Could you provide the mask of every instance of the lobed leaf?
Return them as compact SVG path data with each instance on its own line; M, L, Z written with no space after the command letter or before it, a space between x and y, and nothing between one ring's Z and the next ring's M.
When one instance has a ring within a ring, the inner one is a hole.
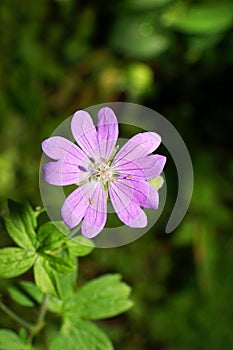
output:
M35 261L36 257L36 252L26 251L24 249L16 247L10 247L8 248L4 248L0 249L0 277L7 278L15 277L20 275L24 273L32 267Z
M87 283L76 292L75 295L68 300L65 305L65 311L66 315L72 319L75 317L82 317L87 319L91 319L95 320L103 318L112 317L117 315L129 309L133 305L132 301L128 299L131 289L127 284L121 281L121 276L118 274L110 274L95 279Z

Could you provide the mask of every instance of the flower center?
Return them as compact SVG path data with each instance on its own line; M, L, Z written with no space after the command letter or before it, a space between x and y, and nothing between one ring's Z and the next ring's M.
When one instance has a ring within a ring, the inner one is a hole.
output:
M101 158L98 162L94 164L94 168L92 171L92 177L97 180L102 181L104 184L110 181L113 181L114 174L111 167L110 162L111 164L110 160L108 163L105 159Z

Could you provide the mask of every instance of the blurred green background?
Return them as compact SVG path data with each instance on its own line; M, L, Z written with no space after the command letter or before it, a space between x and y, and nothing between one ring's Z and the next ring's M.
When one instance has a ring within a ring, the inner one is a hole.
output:
M195 185L191 206L183 222L173 233L166 235L164 229L176 197L177 177L174 165L168 154L168 163L165 170L168 188L168 196L165 211L156 226L145 236L132 244L119 248L102 250L98 248L91 256L80 260L80 282L107 272L118 271L133 288L134 308L124 316L102 323L114 342L116 349L129 350L176 350L233 349L233 303L232 299L233 283L233 237L232 233L233 165L231 145L233 127L232 119L233 27L233 2L212 0L199 1L151 0L88 1L62 0L58 1L42 0L1 0L0 9L0 209L5 210L7 197L21 201L28 200L35 206L41 204L38 182L38 171L41 154L41 141L49 136L56 127L76 110L100 103L114 101L122 101L138 103L154 109L166 117L178 130L190 151L194 167ZM0 326L11 325L9 320L1 316Z

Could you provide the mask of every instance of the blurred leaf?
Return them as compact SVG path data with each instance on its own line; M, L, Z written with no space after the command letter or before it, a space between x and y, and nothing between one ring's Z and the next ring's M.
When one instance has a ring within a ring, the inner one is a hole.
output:
M4 219L7 231L11 237L19 246L28 250L34 250L37 246L37 239L36 235L35 230L37 224L34 212L31 207L28 203L22 204L16 202L12 200L8 200L8 204L10 213L10 217L5 216Z
M133 305L132 301L128 299L131 289L127 284L121 281L121 276L118 274L111 275L106 275L95 279L87 283L77 291L77 293L66 302L65 309L66 314L70 317L81 317L89 319L98 319L116 316L117 315L129 309Z
M113 47L119 52L129 56L136 59L147 59L155 57L163 52L167 49L169 45L168 38L162 33L158 33L155 29L157 20L156 16L148 14L150 15L141 15L125 17L122 17L117 20L112 32L111 39L111 43Z
M61 330L52 343L49 350L56 350L60 349L75 350L79 349L80 350L113 350L113 346L111 342L105 333L92 323L77 318L73 324L69 321L65 320Z
M10 330L6 329L1 329L0 332L0 349L3 350L34 350L35 348L30 345L26 344L22 341L18 335Z
M21 275L32 267L34 262L36 258L36 254L34 252L26 251L20 248L10 247L8 248L4 248L0 249L0 277L7 278L15 277Z
M224 31L228 29L232 26L233 18L233 3L228 1L224 1L220 2L202 3L201 4L189 6L190 5L184 2L179 2L167 10L162 17L162 21L165 25L170 26L183 32L193 34L211 34L218 33Z

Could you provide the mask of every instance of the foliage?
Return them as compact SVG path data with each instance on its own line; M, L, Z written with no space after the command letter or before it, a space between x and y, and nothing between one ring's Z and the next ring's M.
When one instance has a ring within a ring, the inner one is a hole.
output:
M145 105L164 115L177 129L189 149L193 161L195 182L192 204L182 224L174 233L165 236L164 228L175 199L177 187L177 175L170 157L165 170L168 195L164 212L156 226L144 237L130 245L115 249L96 250L86 258L79 259L81 267L78 277L80 290L86 281L106 273L120 272L133 287L134 306L127 316L100 323L113 340L116 349L133 350L232 349L233 345L232 327L233 313L231 298L233 285L232 278L232 179L233 175L232 148L232 104L231 79L233 68L232 2L211 0L188 1L164 0L123 0L112 2L63 0L46 1L0 0L1 37L0 122L0 210L4 211L6 207L5 198L10 197L23 202L30 201L34 206L41 205L38 186L38 171L41 154L40 144L62 121L76 110L107 101L126 101ZM32 282L32 268L24 276L23 280L16 278L0 280L0 290L9 307L33 320L44 295ZM57 316L61 314L61 299L51 295L48 300L47 331L36 338L36 347L48 348L58 331ZM25 254L25 244L31 245L29 256L16 269L28 269L34 260L33 233L18 241L15 229L15 241L18 247L14 246L2 227L0 243L4 249L14 248L19 256ZM63 276L65 283L54 286L54 293L73 296L78 269L65 274L56 271L56 276ZM2 329L12 329L21 343L26 341L17 326L1 313L0 324ZM49 271L52 258L55 267L54 257L61 260L60 253L49 249L41 253ZM67 241L64 246L71 256L79 253L79 245L72 248ZM68 339L70 321L63 326ZM66 254L65 260L69 267L72 263ZM10 273L5 263L4 273ZM12 300L7 294L8 287ZM130 128L127 133L132 136Z
M82 237L73 240L62 234L53 223L47 222L38 227L36 218L37 214L28 203L24 205L9 200L9 216L4 216L4 220L7 231L12 239L22 247L10 247L0 249L0 278L12 278L23 274L33 267L35 283L23 280L9 287L8 291L13 300L24 307L37 307L41 305L38 321L32 324L22 319L0 301L0 308L25 328L29 332L24 342L20 336L8 329L0 329L0 348L4 350L11 349L33 350L37 348L32 347L32 342L45 325L45 316L47 310L57 314L61 317L62 323L61 327L48 349L74 349L78 348L84 350L88 349L97 350L112 350L113 346L106 334L88 320L94 320L112 317L126 311L132 306L132 302L128 299L131 289L126 283L122 282L120 274L109 274L92 280L76 291L77 266L76 257L89 254L93 249L92 242Z

